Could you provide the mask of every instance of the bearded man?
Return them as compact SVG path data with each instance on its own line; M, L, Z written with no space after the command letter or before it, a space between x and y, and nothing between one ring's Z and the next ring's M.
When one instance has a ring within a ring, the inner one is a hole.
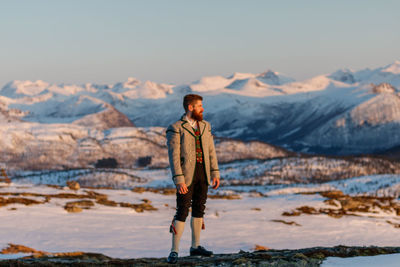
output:
M214 189L219 188L220 178L218 165L210 123L202 119L204 109L202 103L203 98L200 95L190 94L184 97L183 102L185 113L179 120L168 127L166 133L170 166L172 174L172 178L177 190L176 197L176 213L169 230L172 234L172 246L170 254L168 258L168 263L176 263L178 258L179 246L180 239L183 233L186 219L188 215L190 206L192 209L191 218L192 244L190 250L190 255L211 256L214 254L200 245L200 233L205 224L203 219L208 188L211 184Z

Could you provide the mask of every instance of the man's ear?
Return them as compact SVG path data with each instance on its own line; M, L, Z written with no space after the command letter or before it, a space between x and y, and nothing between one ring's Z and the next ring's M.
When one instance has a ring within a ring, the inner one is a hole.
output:
M188 110L192 112L194 108L193 105L189 104L188 106Z

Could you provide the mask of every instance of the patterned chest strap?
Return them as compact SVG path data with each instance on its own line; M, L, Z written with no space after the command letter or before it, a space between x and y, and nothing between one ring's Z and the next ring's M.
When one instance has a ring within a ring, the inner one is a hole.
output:
M196 162L201 163L203 163L203 152L201 147L200 132L200 127L198 121L197 122L197 129L195 129L195 133L196 157Z

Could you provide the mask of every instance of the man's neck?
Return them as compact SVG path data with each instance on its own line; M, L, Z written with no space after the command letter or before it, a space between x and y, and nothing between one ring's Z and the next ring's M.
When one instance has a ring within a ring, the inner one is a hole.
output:
M194 122L195 121L192 117L190 113L186 113L186 116L189 121Z

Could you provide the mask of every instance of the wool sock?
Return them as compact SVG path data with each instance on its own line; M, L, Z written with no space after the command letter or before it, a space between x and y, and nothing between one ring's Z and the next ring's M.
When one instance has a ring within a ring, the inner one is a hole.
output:
M171 252L173 251L178 253L179 251L179 245L181 237L184 231L185 222L179 221L180 220L176 220L174 221L174 225L176 232L176 234L173 233L172 236L172 245Z
M191 220L192 238L192 248L197 248L200 244L200 235L202 227L203 218L192 217Z

